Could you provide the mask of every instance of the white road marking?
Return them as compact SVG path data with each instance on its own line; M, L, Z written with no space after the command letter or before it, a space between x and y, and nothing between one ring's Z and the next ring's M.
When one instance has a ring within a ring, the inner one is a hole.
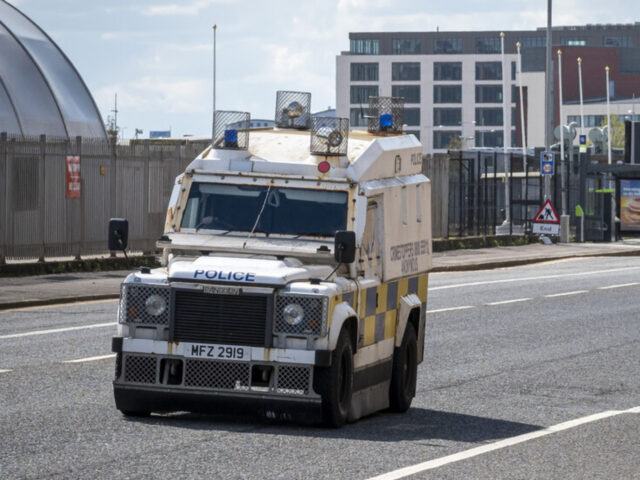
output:
M112 327L116 325L115 321L114 322L106 323L87 325L82 326L61 328L44 330L12 334L4 335L0 336L0 339L5 339L25 337L29 336L50 334L57 333L87 329L107 327Z
M634 413L640 413L640 406L626 410L616 411L607 411L569 421L529 433L505 439L460 452L393 471L369 478L368 480L395 480L453 463L529 441L535 439L563 431L603 419L620 415Z
M10 369L0 369L0 374L3 373L7 373L13 371Z
M487 303L484 305L490 306L507 304L521 302L532 300L532 298L517 298L519 299L514 299Z
M27 307L16 308L4 310L0 311L0 315L3 314L13 312L29 311L46 309L55 308L59 308L69 306L76 306L93 304L111 302L115 302L120 301L116 298L114 299L90 300L86 301L72 302L53 304Z
M579 290L575 291L565 292L553 294L544 295L548 298L566 296L575 295L584 293L588 293L588 290Z
M537 276L533 277L513 278L498 280L473 282L451 285L447 285L436 287L429 287L429 291L464 287L469 286L473 286L506 283L511 283L517 281L525 281L547 279L559 278L577 276L597 275L603 273L609 273L633 270L639 270L640 267L625 267L621 268L603 270L561 274Z
M475 308L475 306L461 306L457 307L452 307L439 309L433 310L427 310L427 313L435 313L451 311L457 310L461 310Z
M115 354L109 354L107 355L97 356L78 359L70 360L63 361L62 363L81 363L95 361L106 359L113 358L117 355Z
M598 289L603 290L609 289L620 288L637 285L639 285L639 283L637 282L632 282L630 283L622 284L599 287L598 288Z

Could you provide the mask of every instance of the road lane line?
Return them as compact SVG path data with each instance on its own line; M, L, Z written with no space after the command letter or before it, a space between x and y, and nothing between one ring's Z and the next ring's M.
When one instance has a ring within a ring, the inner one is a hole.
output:
M78 359L70 360L63 361L62 363L81 363L95 361L106 359L113 358L117 355L115 354L107 354L109 355L105 355L90 357Z
M586 424L608 418L624 414L635 414L640 413L640 406L626 410L616 411L607 411L583 417L562 423L536 431L509 438L446 456L399 469L370 478L367 480L394 480L437 468L449 464L522 443L542 437L574 428Z
M620 288L637 285L639 285L639 283L637 282L632 282L630 283L622 284L605 286L601 287L598 287L598 289L603 290L609 289Z
M588 293L588 290L579 290L575 291L565 292L560 293L552 294L545 295L546 298L550 298L557 297L575 295L584 293Z
M74 302L72 301L61 303L54 303L46 305L33 306L27 307L22 307L12 308L4 310L0 310L0 315L8 313L17 312L39 310L55 308L61 308L69 306L77 306L111 302L115 302L120 301L116 298L112 299L106 299L90 300Z
M487 303L484 305L490 306L507 304L521 302L532 300L532 298L517 298L519 299L514 299Z
M468 309L475 308L475 306L460 306L458 307L452 307L439 309L433 310L428 310L427 313L437 313L451 311Z
M560 278L575 276L579 276L594 275L602 273L609 273L633 270L639 270L640 267L625 267L621 268L594 271L589 271L573 273L549 275L537 276L531 277L513 278L498 280L486 281L482 281L440 286L436 287L429 287L429 291L456 288L470 286L474 286L505 283L511 283L517 281L523 281L538 280Z
M0 369L0 374L3 373L7 373L13 371L10 369Z
M106 323L88 325L82 326L61 328L27 332L14 334L4 335L0 336L0 339L5 339L25 337L29 336L50 334L63 332L80 330L85 329L99 328L106 327L112 327L116 325L115 321L114 322Z

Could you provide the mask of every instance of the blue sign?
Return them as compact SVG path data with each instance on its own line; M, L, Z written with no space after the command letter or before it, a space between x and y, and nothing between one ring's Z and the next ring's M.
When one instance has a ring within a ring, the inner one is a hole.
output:
M555 170L555 156L554 152L544 152L544 151L540 153L540 171L541 175L553 175Z
M583 135L583 134L579 136L579 145L582 146L586 146L586 135Z
M150 139L157 138L170 138L171 136L171 132L170 130L168 131L149 131L149 137Z

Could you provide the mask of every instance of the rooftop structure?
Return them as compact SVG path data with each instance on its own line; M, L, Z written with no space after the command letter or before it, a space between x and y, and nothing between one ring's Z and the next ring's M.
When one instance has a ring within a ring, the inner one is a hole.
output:
M73 138L77 136L106 139L106 132L98 109L89 91L76 69L62 51L44 31L17 9L4 0L0 0L0 91L0 132L7 132L9 136L32 136L44 134L50 136Z

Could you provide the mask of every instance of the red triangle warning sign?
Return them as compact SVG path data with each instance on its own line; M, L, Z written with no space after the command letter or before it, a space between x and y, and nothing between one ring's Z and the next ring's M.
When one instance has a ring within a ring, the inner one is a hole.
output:
M536 214L533 220L534 223L546 223L559 224L560 220L555 209L552 204L550 200L547 200Z

